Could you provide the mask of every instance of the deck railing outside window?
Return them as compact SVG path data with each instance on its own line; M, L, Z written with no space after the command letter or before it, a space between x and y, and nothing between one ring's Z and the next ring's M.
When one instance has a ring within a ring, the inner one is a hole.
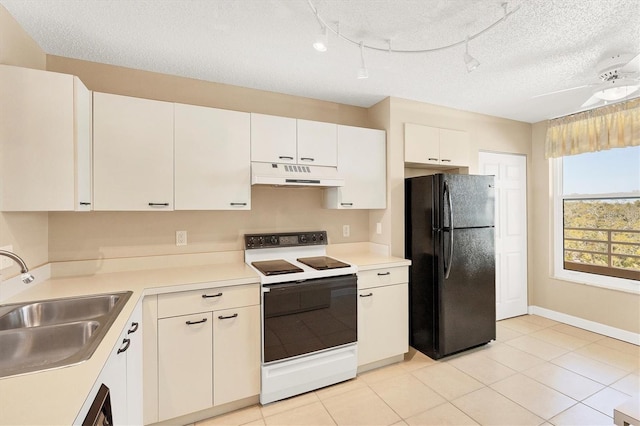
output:
M583 198L565 199L563 203L564 225L564 268L570 270L635 280L640 281L640 198L613 198L605 199Z

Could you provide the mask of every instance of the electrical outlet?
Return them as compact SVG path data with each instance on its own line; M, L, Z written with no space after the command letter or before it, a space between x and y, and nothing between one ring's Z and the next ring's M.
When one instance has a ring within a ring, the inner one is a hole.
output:
M0 259L0 270L5 269L11 267L14 263L14 261L9 258L5 256L1 256ZM0 247L0 250L11 251L13 251L13 247L12 245L8 245L6 246Z
M349 237L350 235L350 226L348 225L343 225L343 237Z
M186 246L187 244L187 231L176 231L176 246Z
M376 224L376 232L378 235L382 234L382 223L378 222Z

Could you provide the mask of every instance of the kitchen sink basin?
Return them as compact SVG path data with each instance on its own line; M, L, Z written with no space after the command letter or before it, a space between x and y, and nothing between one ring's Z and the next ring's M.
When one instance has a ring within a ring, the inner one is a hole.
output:
M112 311L117 305L118 301L122 298L122 294L108 294L73 298L59 299L28 303L17 307L4 315L0 316L0 330L4 330L16 328L33 327L63 323L90 319L100 317L105 315Z
M0 305L0 377L4 377L76 364L89 359L102 340L133 292L117 293L38 301L7 305Z

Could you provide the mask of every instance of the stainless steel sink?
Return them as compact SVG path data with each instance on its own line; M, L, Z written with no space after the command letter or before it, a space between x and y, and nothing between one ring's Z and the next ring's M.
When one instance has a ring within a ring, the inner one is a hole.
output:
M116 306L122 295L118 294L101 295L73 298L60 299L29 303L20 306L0 317L0 330L4 330L16 328L34 327L64 323L95 318L103 316L112 311Z
M0 305L0 377L9 376L70 365L89 359L130 297L132 292L117 293L29 302L9 305Z

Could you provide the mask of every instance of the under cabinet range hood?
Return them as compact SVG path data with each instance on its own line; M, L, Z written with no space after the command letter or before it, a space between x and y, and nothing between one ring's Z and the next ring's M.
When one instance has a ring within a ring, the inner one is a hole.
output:
M340 187L344 186L344 179L339 175L336 167L315 166L277 163L273 163L251 162L252 185L298 186L315 187Z

